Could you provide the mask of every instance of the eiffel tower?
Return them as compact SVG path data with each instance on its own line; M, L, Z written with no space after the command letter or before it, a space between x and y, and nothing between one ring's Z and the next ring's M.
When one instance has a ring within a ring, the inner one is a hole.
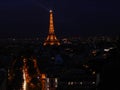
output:
M53 18L53 11L52 10L48 11L50 12L50 17L49 28L49 32L47 37L43 45L45 46L46 45L60 45L60 43L57 38L54 31Z

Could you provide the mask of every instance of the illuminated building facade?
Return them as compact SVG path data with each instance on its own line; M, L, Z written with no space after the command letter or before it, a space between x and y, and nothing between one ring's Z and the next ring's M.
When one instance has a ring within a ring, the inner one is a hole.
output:
M57 38L54 31L53 18L53 13L51 9L50 12L50 17L49 28L49 32L47 38L44 43L44 47L46 45L60 45L60 43Z

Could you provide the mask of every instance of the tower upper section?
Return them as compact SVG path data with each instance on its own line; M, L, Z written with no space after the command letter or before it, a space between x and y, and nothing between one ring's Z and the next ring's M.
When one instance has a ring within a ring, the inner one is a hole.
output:
M49 33L51 34L52 33L53 34L54 33L54 29L53 18L53 11L52 10L48 11L50 12L50 16L49 27Z

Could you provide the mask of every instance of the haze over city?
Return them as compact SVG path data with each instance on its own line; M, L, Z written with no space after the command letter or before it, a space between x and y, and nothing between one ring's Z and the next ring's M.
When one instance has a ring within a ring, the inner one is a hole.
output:
M41 37L45 36L48 32L49 24L49 10L52 9L54 13L54 22L56 34L59 36L66 36L64 37L71 36L78 36L83 37L105 35L115 36L119 35L120 24L119 19L120 21L120 17L119 8L120 10L119 2L110 0L109 1L105 0L99 0L101 1L93 0L79 0L75 1L71 0L1 0L0 3L0 37L6 37L4 38L11 37L35 37L33 36Z

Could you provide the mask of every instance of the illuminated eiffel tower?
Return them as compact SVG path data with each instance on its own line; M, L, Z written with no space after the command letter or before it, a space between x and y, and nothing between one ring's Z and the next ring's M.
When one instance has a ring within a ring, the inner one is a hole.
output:
M52 10L48 11L50 12L50 17L49 28L49 32L47 38L44 43L43 45L45 46L46 45L60 45L60 43L57 38L54 31L53 18L53 11Z

